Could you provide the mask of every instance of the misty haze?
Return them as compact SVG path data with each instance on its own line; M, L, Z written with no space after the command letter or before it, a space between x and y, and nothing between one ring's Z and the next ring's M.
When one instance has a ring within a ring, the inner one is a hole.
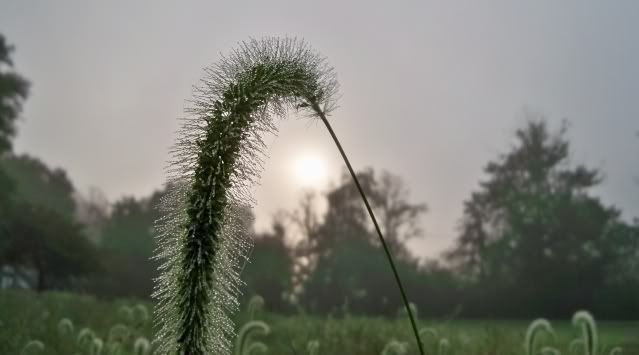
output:
M639 354L639 40L639 2L527 2L322 2L111 2L91 3L67 0L54 2L7 2L0 5L0 354L406 354Z

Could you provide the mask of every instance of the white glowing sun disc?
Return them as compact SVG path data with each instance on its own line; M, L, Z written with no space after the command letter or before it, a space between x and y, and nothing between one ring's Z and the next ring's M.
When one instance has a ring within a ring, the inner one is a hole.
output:
M326 172L326 167L324 161L316 155L310 154L309 154L298 157L295 163L295 176L299 183L305 186L316 186L321 184L325 180Z

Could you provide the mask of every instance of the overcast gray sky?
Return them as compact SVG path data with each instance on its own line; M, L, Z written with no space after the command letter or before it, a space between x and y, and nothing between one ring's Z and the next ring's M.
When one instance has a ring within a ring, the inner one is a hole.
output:
M32 95L27 101L16 144L17 151L30 153L67 170L77 189L84 193L90 186L99 186L112 201L125 194L144 196L162 185L167 152L193 87L203 75L202 70L243 39L268 35L288 35L304 38L336 67L341 85L340 107L331 118L355 167L373 166L403 176L410 188L412 201L428 203L430 209L424 220L425 238L413 243L419 255L434 255L452 243L463 202L482 176L481 170L487 161L508 150L515 129L523 125L525 107L545 114L555 129L563 118L570 120L573 161L604 169L606 180L597 192L603 200L623 208L627 217L639 216L639 187L633 181L639 174L639 138L639 1L410 1L296 1L100 1L1 1L0 30L17 49L14 55L17 70L33 82ZM279 137L271 137L270 159L257 194L257 227L268 226L271 215L278 209L294 206L302 188L293 171L298 158L313 155L325 161L329 178L335 180L343 165L322 126L306 120L282 121Z

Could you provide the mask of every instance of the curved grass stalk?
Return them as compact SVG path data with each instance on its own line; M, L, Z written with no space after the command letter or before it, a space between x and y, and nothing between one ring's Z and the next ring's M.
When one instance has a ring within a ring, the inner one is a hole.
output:
M433 339L437 339L438 337L438 332L436 328L430 327L424 327L419 330L420 337L425 338L430 335Z
M91 329L86 327L79 331L76 339L76 343L81 347L90 347L93 341L96 337L96 336L95 332Z
M135 341L133 345L134 354L137 355L146 355L150 354L151 350L151 345L149 341L144 337L138 337Z
M379 239L391 268L398 287L407 313L410 321L420 354L424 355L424 351L418 330L415 317L410 303L407 297L397 270L388 246L384 238L376 218L354 170L351 165L350 162L325 114L315 102L312 106L316 113L322 120L334 141L339 151L363 201L367 211L373 223Z
M89 350L90 355L101 355L104 344L102 340L98 338L95 338L91 343L90 348L90 352Z
M524 347L527 355L534 355L536 340L540 332L543 331L550 334L554 337L554 332L550 323L548 320L541 318L533 321L529 326L526 332L525 341Z
M37 353L42 352L45 350L45 346L43 342L39 340L31 340L25 344L21 351L21 355L25 355Z
M132 309L132 316L133 320L137 321L141 324L142 324L146 323L149 319L149 314L148 310L146 306L142 304L136 304Z
M130 324L134 322L133 308L126 305L123 305L118 308L117 314L124 319L126 323Z
M131 333L130 329L126 326L120 323L117 323L110 328L108 334L108 342L117 342L124 343L127 338L128 338L130 333Z
M438 355L446 355L448 352L449 347L450 349L450 343L448 339L447 338L443 338L439 340L438 347Z
M580 327L582 334L582 345L584 348L584 355L596 355L598 350L598 333L595 320L593 316L589 312L581 310L575 313L572 319L573 326Z
M417 319L418 319L418 309L417 305L412 302L410 302L409 305L411 311L414 318ZM402 307L398 309L397 314L398 317L406 317L407 315L407 311L405 307Z
M398 340L393 339L387 343L381 353L381 355L404 355L408 352L408 348L407 343L398 341Z
M306 350L308 354L309 355L318 355L319 353L320 344L319 340L311 340L307 342Z
M268 335L270 332L270 327L265 322L261 321L252 320L243 325L239 332L236 340L235 349L235 355L246 355L250 353L249 350L251 344L249 344L251 336L255 333L258 333L262 335Z
M374 225L399 287L421 354L424 354L414 318L390 253L371 208L351 165L326 116L334 108L337 83L333 69L304 43L293 39L268 38L241 43L240 47L214 67L207 70L208 75L196 95L191 117L186 119L174 149L168 180L170 192L160 206L165 216L158 222L159 244L157 258L162 260L161 275L157 281L154 295L158 300L156 314L158 354L229 354L235 328L230 316L237 312L240 285L239 270L246 258L251 241L246 232L246 207L253 203L249 190L259 178L265 145L260 137L263 133L276 131L272 116L283 117L289 109L303 110L309 116L321 119L337 146L358 189Z
M256 295L252 296L248 303L247 309L248 311L250 321L251 320L255 320L258 313L259 312L263 309L265 302L263 298L259 295Z
M436 342L438 338L439 338L437 329L436 329L432 327L424 327L419 330L419 333L421 340L425 341L427 337L432 337ZM425 344L422 345L425 346Z
M58 331L60 335L64 336L68 335L69 337L73 336L74 330L74 325L72 321L68 318L63 318L58 322L57 327Z

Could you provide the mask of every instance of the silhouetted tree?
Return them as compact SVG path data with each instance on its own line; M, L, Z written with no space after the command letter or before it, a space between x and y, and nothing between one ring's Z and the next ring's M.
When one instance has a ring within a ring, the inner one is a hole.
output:
M153 193L150 197L139 199L132 197L125 197L116 202L111 209L111 214L105 222L99 239L105 265L104 272L104 277L93 285L94 292L112 296L132 296L146 298L150 297L153 287L153 279L158 276L157 268L160 264L152 258L156 246L154 229L154 223L159 217L158 205L162 197L166 194L166 190L162 189Z
M0 155L11 150L11 138L16 134L15 123L22 109L22 105L28 94L29 84L22 76L13 71L13 63L11 57L11 53L15 48L8 44L4 36L0 33Z
M544 119L531 119L526 127L516 131L517 145L508 153L486 166L485 171L488 177L466 203L456 248L448 254L449 259L479 283L482 295L490 298L497 308L506 313L547 314L554 316L565 316L580 307L592 308L595 295L605 284L608 270L622 257L622 250L628 246L629 240L612 232L612 226L621 224L618 209L605 206L587 191L601 182L599 171L581 166L569 167L569 144L565 137L565 124L558 133L550 134ZM508 294L507 299L498 295Z
M13 63L11 57L11 53L14 48L7 43L4 36L0 33L0 160L12 149L11 138L16 134L15 122L21 112L23 101L27 98L29 86L28 82L21 76L13 71ZM0 216L5 216L8 214L12 204L11 196L15 191L15 184L4 171L0 166ZM7 229L6 223L6 218L0 218L0 238Z
M300 213L307 218L298 218L310 233L310 243L302 242L307 248L305 258L313 266L305 279L302 302L315 311L328 311L343 308L358 312L394 313L401 303L391 274L386 267L384 254L373 231L359 196L348 176L344 175L341 183L327 194L328 206L325 216L319 225L310 218L308 211ZM425 210L425 205L408 203L405 185L402 180L384 172L380 180L371 168L358 174L363 188L367 193L385 231L392 252L395 256L399 268L403 274L417 270L417 260L406 250L405 241L419 235L418 218ZM308 206L302 205L302 211L308 210Z
M76 195L76 219L85 226L86 233L90 240L97 244L100 244L101 233L104 228L106 223L109 219L111 207L107 198L103 192L97 187L90 187L87 195L81 194Z
M75 219L75 211L74 188L65 171L59 168L51 169L38 159L25 154L20 156L8 155L4 159L0 159L0 170L4 171L13 182L14 188L14 198L17 202L29 204L50 209L70 219Z
M80 287L87 283L81 277L98 269L99 265L96 249L82 233L82 226L74 221L75 204L73 196L73 186L62 169L51 170L39 160L26 155L16 156L11 154L12 147L11 140L16 134L15 123L22 109L22 105L28 94L29 84L23 77L13 71L13 63L10 56L13 49L0 33L0 269L7 268L19 274L20 278L24 281L31 275L36 275L33 287L37 289Z
M86 280L78 280L77 278L99 269L99 260L96 250L83 233L83 226L75 221L75 204L73 194L73 186L62 169L51 170L39 160L26 155L14 156L9 154L0 160L0 168L10 179L13 189L10 199L3 201L4 210L0 232L0 250L1 258L0 265L21 273L21 279L25 280L25 275L34 274L36 279L32 286L39 290L51 288L73 288L84 287Z
M400 176L392 174L387 171L382 171L381 175L373 180L375 184L371 192L374 197L375 211L380 221L382 230L391 250L396 257L406 261L411 261L415 257L409 253L405 243L416 238L423 237L423 231L420 226L420 216L427 211L426 204L411 203L409 200L409 190L404 181Z
M486 207L485 194L473 192L470 199L464 202L463 216L460 225L460 232L455 249L446 254L447 258L452 261L457 269L467 278L476 278L481 282L485 281L486 277L484 261L483 259L486 249L488 234L486 229L490 227L489 223L488 208Z
M357 173L362 187L369 198L375 213L378 218L387 243L395 257L407 261L414 261L414 257L406 250L406 242L412 239L423 236L423 232L419 225L421 215L426 212L426 204L411 203L408 198L409 192L404 182L399 176L383 171L380 175L376 175L372 167ZM323 236L324 242L330 243L331 239L340 237L340 232L347 235L350 229L359 227L372 232L372 227L358 193L348 174L344 172L339 186L329 192L327 196L329 207L324 218L324 224L331 222L335 232L330 234L333 236ZM369 232L370 242L378 246L378 238Z
M137 199L133 197L125 197L114 203L111 214L106 222L102 232L101 245L103 248L127 254L136 254L145 257L151 257L155 244L153 234L153 225L158 216L153 201L159 199L159 193L157 193L149 199Z
M263 297L269 310L280 312L289 311L291 307L291 296L293 277L293 260L291 252L286 243L286 233L284 225L280 221L274 220L272 232L262 233L255 236L253 249L249 260L242 271L241 275L246 284L243 293L247 299L254 295L259 295Z
M15 270L23 270L25 275L35 271L35 281L32 286L39 291L54 288L58 289L82 287L85 282L78 282L78 278L99 270L99 265L96 248L86 238L82 233L82 226L74 222L68 218L48 208L35 205L21 204L18 209L13 210L8 219L7 238L0 239L0 265L9 266Z

